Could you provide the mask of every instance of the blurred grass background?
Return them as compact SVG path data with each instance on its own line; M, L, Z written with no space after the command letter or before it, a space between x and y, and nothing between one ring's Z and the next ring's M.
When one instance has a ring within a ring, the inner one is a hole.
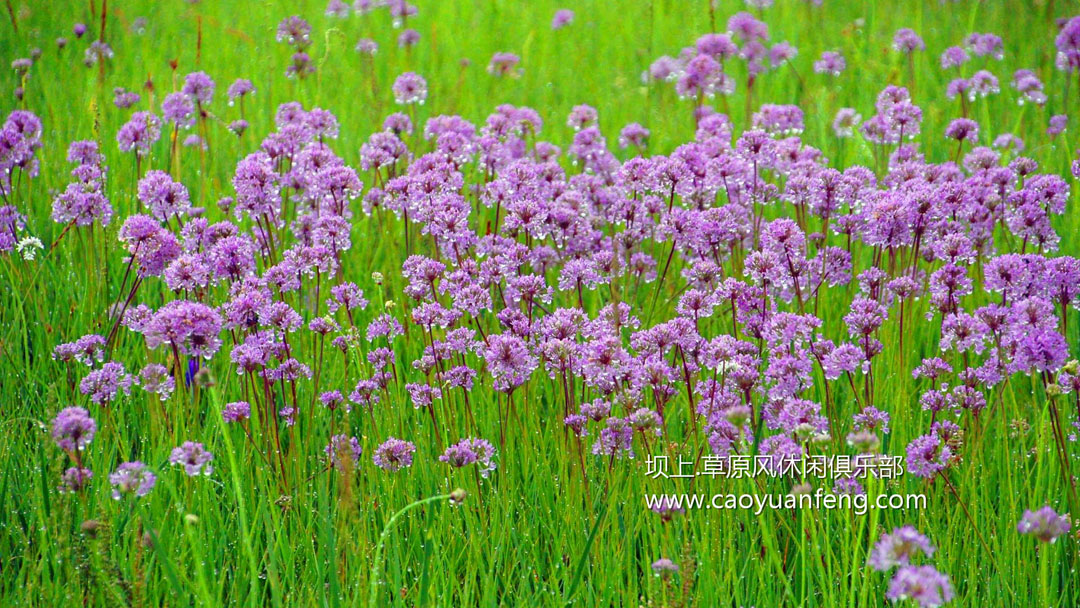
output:
M430 506L403 519L385 550L386 605L404 606L676 605L648 564L666 556L683 565L677 581L698 606L882 606L887 577L865 567L868 548L881 532L911 522L939 547L934 562L957 586L955 605L978 606L1078 605L1075 540L1039 547L1014 531L1022 510L1064 499L1042 391L1020 379L1006 389L1004 405L968 447L953 480L995 555L986 555L960 506L939 484L931 488L908 476L892 491L929 493L929 509L854 515L848 512L694 512L664 525L642 505L645 491L758 492L750 482L700 480L693 486L645 479L643 463L590 464L591 493L586 495L559 418L559 397L539 384L519 406L525 422L498 458L499 469L478 494L470 471L449 475L437 456L426 420L405 400L382 406L376 430L356 411L349 424L365 445L361 476L328 484L324 474L283 493L236 432L219 424L221 402L236 399L236 376L218 361L216 389L173 397L174 425L163 426L154 403L141 391L113 404L89 453L96 489L82 502L54 492L63 461L42 427L61 408L84 400L70 387L67 369L49 358L53 346L101 328L124 268L115 233L122 217L134 211L134 161L116 149L115 133L131 113L112 106L113 86L141 92L137 109L153 109L193 71L204 70L217 81L209 152L182 149L180 178L205 206L230 193L234 165L272 129L275 107L291 99L331 110L341 122L341 136L330 145L349 165L358 166L360 145L395 108L389 88L397 74L412 70L427 78L430 93L417 118L456 113L478 124L501 102L534 107L546 121L540 137L566 148L572 135L565 116L579 102L595 106L611 148L622 125L637 121L651 129L650 153L665 153L693 137L692 107L665 84L644 86L640 75L658 55L676 55L711 28L706 1L512 2L417 2L419 14L406 23L422 35L416 48L400 49L387 11L341 19L326 17L322 2L109 2L105 37L115 52L104 77L82 65L82 53L99 29L88 2L13 2L0 44L5 63L41 48L19 103L10 92L19 84L11 69L0 73L0 110L31 109L45 122L40 174L16 199L30 232L49 245L63 229L48 218L52 195L69 181L65 147L74 139L99 138L109 166L108 194L119 215L106 231L77 230L34 267L3 259L0 316L0 603L15 606L122 605L351 605L366 596L373 543L391 513L413 500L463 486L472 494L463 507ZM1076 126L1052 142L1045 133L1049 116L1066 112L1076 121L1080 89L1053 68L1054 18L1069 16L1070 3L964 2L779 1L763 13L772 43L787 40L800 50L792 64L759 77L754 103L797 103L806 111L805 141L822 149L835 165L873 164L872 151L856 136L841 147L829 128L837 108L852 107L869 118L877 93L888 83L908 85L925 115L920 149L934 162L953 157L941 132L961 110L947 99L938 55L973 31L998 33L1005 41L1005 60L973 59L963 73L987 67L1001 79L1002 93L973 105L984 146L1003 131L1017 133L1044 171L1067 174ZM877 404L894 416L886 451L896 454L927 426L909 370L937 349L938 322L905 327L904 352L898 348L899 328L893 320L884 328ZM373 317L382 299L401 299L399 235L359 218L344 269L374 301L363 322ZM109 499L106 477L119 461L138 458L162 470L156 491L135 506ZM293 13L311 21L315 75L301 81L284 78L291 50L273 40L277 23ZM165 466L169 449L188 439L205 442L218 458L211 480L190 480ZM370 452L390 434L417 442L416 465L394 476L372 468ZM225 88L237 77L251 78L259 92L244 103L251 130L239 141L223 127L240 114L225 102ZM1008 82L1019 68L1033 69L1047 86L1047 107L1019 106ZM300 438L303 457L294 462L297 479L316 474L327 433L324 419ZM899 27L915 28L929 48L915 57L913 82L902 57L889 49ZM521 77L494 78L484 68L497 50L521 55ZM813 73L810 65L825 49L842 51L849 68L837 79ZM829 336L840 335L839 317L855 291L839 288L823 303ZM474 402L489 440L498 435L494 393L481 387ZM350 389L357 378L338 358L329 358L324 388ZM128 335L113 355L131 368L145 361L145 346ZM1078 254L1073 206L1057 223L1064 254ZM725 109L739 128L746 124L744 80L736 69L738 88ZM573 26L552 32L549 22L558 7L576 11ZM352 49L361 36L377 40L380 49L372 62ZM719 30L743 4L719 1L715 14ZM842 386L836 398L845 421L856 405ZM94 539L79 531L90 517L106 524ZM168 143L159 142L150 165L165 168ZM376 269L391 278L382 294L368 276ZM412 340L400 356L406 365L423 347ZM84 21L92 33L77 41L70 29ZM713 318L704 335L723 333L721 318ZM141 293L151 306L162 303L155 290ZM604 302L593 293L586 306L594 313ZM137 17L147 18L144 34L131 31ZM1040 556L1047 560L1046 576L1035 574ZM773 481L767 489L786 493L784 482Z

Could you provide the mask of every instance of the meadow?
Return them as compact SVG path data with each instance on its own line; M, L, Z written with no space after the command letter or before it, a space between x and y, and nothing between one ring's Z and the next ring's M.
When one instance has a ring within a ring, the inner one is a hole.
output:
M1075 182L1080 176L1080 12L1067 2L717 0L409 2L7 1L0 13L0 577L0 606L646 606L650 607L1079 606L1080 423L1080 224ZM715 496L807 500L911 499L898 508L716 506ZM900 457L903 474L879 474Z

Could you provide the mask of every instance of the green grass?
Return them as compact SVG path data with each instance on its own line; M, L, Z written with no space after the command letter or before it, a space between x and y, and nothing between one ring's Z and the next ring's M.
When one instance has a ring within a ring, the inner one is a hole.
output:
M22 184L13 200L47 248L64 228L49 219L52 195L69 183L66 147L72 139L99 139L109 167L108 194L118 214L108 229L74 229L35 263L6 254L0 263L0 605L365 606L377 541L392 515L411 503L464 487L469 498L456 508L441 500L403 514L386 538L379 606L677 605L683 599L696 606L882 606L889 576L865 567L868 550L882 533L910 522L939 548L932 563L954 581L957 606L1078 606L1076 535L1048 546L1015 532L1023 510L1048 504L1069 511L1042 383L1014 376L987 417L967 424L963 460L949 474L976 527L940 479L932 484L905 475L889 491L928 494L927 509L856 514L846 511L695 511L664 524L644 507L645 492L785 493L786 480L647 480L643 458L613 464L587 457L588 485L582 483L575 443L563 435L561 390L540 373L518 392L494 476L480 483L469 469L453 471L440 462L430 420L394 385L371 421L363 411L338 415L335 429L360 436L364 451L359 472L327 475L322 454L332 422L321 407L285 436L287 480L264 464L240 429L221 423L221 406L242 394L224 347L211 366L215 388L178 391L164 406L138 389L107 407L89 406L101 429L84 458L95 474L92 490L78 498L54 490L67 461L48 436L48 424L59 408L87 403L75 387L83 372L51 360L52 347L87 333L108 333L104 313L116 298L125 265L115 233L123 217L136 211L134 160L116 149L115 133L129 115L111 105L113 86L142 92L140 108L154 111L189 71L206 70L217 82L207 153L181 148L177 176L217 220L216 200L231 193L234 166L271 130L277 104L292 100L332 110L341 123L341 136L330 145L350 166L359 167L359 147L395 107L388 87L399 73L413 69L427 78L431 94L415 118L457 113L478 124L501 102L534 107L546 121L540 137L565 148L573 135L564 118L576 103L593 104L612 149L621 126L638 121L652 130L650 153L666 153L693 137L692 107L667 85L644 87L639 76L659 54L674 55L710 28L706 1L575 2L576 23L556 33L548 25L559 4L548 1L419 2L420 45L404 52L384 10L342 21L323 16L324 2L108 2L107 38L116 54L103 73L81 66L81 53L93 36L74 40L72 23L94 24L89 3L12 1L18 32L4 18L0 55L4 63L42 48L18 104L13 71L0 74L1 113L22 107L38 113L45 126L40 177ZM855 136L841 147L829 128L836 109L850 105L869 118L877 94L887 83L909 85L925 116L920 144L929 161L946 161L955 153L941 133L960 108L947 100L937 55L972 31L996 32L1006 40L1005 61L975 59L1000 77L1003 93L973 105L984 145L1004 131L1017 133L1044 171L1065 175L1073 155L1080 89L1066 97L1064 76L1053 69L1053 19L1067 15L1067 3L1048 4L826 1L824 8L782 0L764 13L773 41L788 40L800 50L794 65L760 77L752 103L798 103L806 112L805 141L822 149L835 166L874 163L873 150ZM907 312L902 351L896 318L880 331L887 350L875 360L875 403L893 415L884 451L896 455L929 425L910 372L922 357L936 354L940 320L922 321L929 305L923 300ZM362 327L391 299L402 317L400 222L388 225L358 217L343 270L373 301L356 322ZM291 13L310 19L317 74L301 82L284 78L288 48L273 41L276 24ZM120 461L141 459L160 473L156 490L139 501L110 499L107 477ZM470 395L480 435L497 444L506 401L485 379ZM171 449L186 440L203 441L216 457L211 478L190 479L166 463ZM418 445L414 467L391 475L373 467L370 454L390 434ZM236 77L252 78L259 92L245 103L251 130L239 141L223 127L240 109L225 105L224 89ZM1017 68L1033 68L1046 84L1047 107L1017 106L1008 82ZM320 389L352 390L363 352L348 365L328 344ZM846 335L840 320L857 287L831 289L822 303L823 331L834 340ZM894 30L912 26L928 43L909 76L906 63L889 49ZM125 331L112 357L137 370L149 359L142 339ZM1075 195L1068 214L1055 219L1063 254L1080 255ZM484 68L496 50L521 54L522 77L495 79ZM811 64L823 50L842 50L849 69L836 80L812 73ZM457 391L440 412L443 439L467 436ZM692 442L685 392L668 405L673 440ZM415 328L398 347L398 370L419 381L410 364L424 348ZM852 390L839 383L833 396L841 429L857 410ZM726 109L739 129L746 124L744 78L736 71L739 88ZM1044 135L1048 116L1068 111L1074 124L1056 141ZM669 588L648 567L663 556L682 566ZM381 45L374 62L368 65L351 48L364 35ZM164 287L146 286L139 299L154 308L171 298ZM319 345L305 332L297 338L298 359L313 361ZM731 318L722 313L701 325L706 338L726 332ZM143 169L168 167L168 142L161 141ZM1070 310L1068 338L1075 358L1080 315ZM652 289L620 295L647 311ZM586 308L594 314L607 300L607 293L586 293ZM312 294L307 290L289 301L308 318ZM716 10L719 26L743 4L725 1ZM137 15L150 19L144 36L128 31ZM808 398L824 400L820 370ZM856 249L856 269L868 267L870 251ZM315 388L307 381L298 388L305 408ZM86 520L101 522L93 536L81 529ZM576 305L570 294L559 294L555 305ZM385 273L387 285L375 286L372 271ZM481 207L474 227L494 217ZM71 39L63 51L52 42L60 35ZM1080 466L1071 442L1072 471Z

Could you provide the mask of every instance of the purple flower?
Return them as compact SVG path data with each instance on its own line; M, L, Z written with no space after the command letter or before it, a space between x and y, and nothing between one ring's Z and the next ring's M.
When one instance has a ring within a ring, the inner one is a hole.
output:
M947 48L942 54L940 58L940 62L942 69L946 69L958 67L967 62L970 58L969 54L964 48L957 46L953 46Z
M910 564L911 557L919 552L928 557L932 557L935 551L928 538L920 533L913 527L909 525L894 529L892 533L883 535L874 546L869 559L869 565L879 571L887 571L897 566L906 566Z
M156 364L149 364L144 367L140 373L138 381L139 385L148 393L157 395L161 401L166 401L174 391L175 387L175 380L170 374L168 369L164 365Z
M837 113L832 124L833 131L836 136L842 138L847 138L852 136L856 127L861 121L862 117L857 111L851 108L841 108Z
M97 430L97 426L95 422L90 416L88 411L80 407L69 407L60 411L53 420L52 429L52 436L58 447L69 452L82 451L93 439Z
M64 362L73 360L88 366L104 361L106 339L98 334L88 334L71 343L60 344L54 349L53 359Z
M198 104L203 106L210 105L216 85L209 75L200 71L191 73L186 76L181 90Z
M135 379L127 373L121 363L115 362L107 362L100 369L92 371L80 382L80 393L89 396L92 401L97 404L106 404L113 400L122 390L124 394L129 395L131 387Z
M843 56L839 52L824 51L819 60L814 62L813 68L816 73L824 74L834 76L839 76L846 68L846 63Z
M143 333L148 347L153 349L166 344L183 354L191 356L200 356L208 360L222 346L219 334L222 327L222 317L216 310L202 303L177 300L168 303L158 310L145 325Z
M491 443L486 440L477 438L466 438L446 448L443 454L438 457L439 461L446 463L455 468L462 468L474 463L478 463L480 475L486 479L496 467L494 461L495 449Z
M88 487L94 473L90 469L75 467L71 467L66 469L61 478L61 484L57 489L62 493L79 493Z
M180 183L174 181L168 173L158 170L151 170L142 178L138 182L138 200L148 207L152 215L160 221L165 222L174 217L186 215L191 207L190 200L187 188Z
M224 421L228 423L241 422L250 418L250 404L244 401L238 401L226 404L223 408L222 413Z
M1033 536L1045 543L1054 543L1061 536L1067 533L1071 527L1071 523L1067 514L1059 515L1049 506L1045 506L1035 511L1025 510L1022 518L1017 527L1019 533Z
M398 104L405 105L417 104L423 105L426 100L428 91L428 86L426 80L419 75L413 72L406 72L397 77L392 86L392 90L395 100Z
M1068 116L1064 114L1055 115L1050 118L1047 130L1047 136L1054 137L1065 131L1068 123Z
M918 437L908 444L906 451L906 467L909 472L919 477L926 478L932 478L947 467L952 454L950 448L942 442L935 433Z
M949 578L931 566L902 566L890 582L886 597L894 601L913 600L922 608L934 608L942 605L953 598L954 592Z
M176 126L186 128L192 126L195 122L195 105L193 100L188 94L181 92L177 92L167 95L164 99L161 107L163 117L166 122L175 123Z
M679 571L679 567L669 559L665 558L661 558L651 564L651 568L656 575L666 579Z
M419 41L421 36L417 30L409 28L411 29L406 29L397 37L397 43L400 48L409 48L416 45Z
M210 463L214 457L212 453L206 451L202 443L187 441L180 446L173 449L169 458L170 463L184 468L187 475L193 477L200 475L211 475L212 467Z
M346 470L355 468L359 461L362 453L362 449L357 438L342 434L332 436L330 443L323 449L328 458L330 467L339 470Z
M893 40L893 47L896 51L910 54L915 51L925 50L925 43L921 38L914 30L907 28L900 28L895 34Z
M516 336L508 334L496 334L488 337L487 344L484 353L484 358L493 377L496 390L510 393L518 386L524 383L538 364L537 359L530 353L522 339Z
M520 61L520 57L515 54L507 52L496 52L492 57L486 70L491 74L498 76L518 75L519 71L516 69Z
M310 36L311 32L311 27L309 23L299 16L290 16L280 22L277 29L276 40L279 42L283 42L299 50L303 49L311 44Z
M401 469L411 467L413 460L413 454L417 450L414 443L391 437L376 448L373 459L375 465L389 472L395 472Z
M161 135L161 120L155 115L148 112L136 112L121 128L117 134L119 149L123 152L135 152L138 157L147 156L153 144L159 140Z
M227 95L229 99L229 103L231 106L236 99L242 99L247 95L254 94L256 90L252 82L247 79L237 79L227 88Z
M945 137L959 141L978 141L979 126L975 121L964 118L958 118L950 122L945 131Z
M113 489L112 497L119 501L124 495L131 494L137 497L144 497L153 489L156 483L156 475L141 461L124 462L108 477Z
M560 9L556 11L552 20L551 27L554 30L559 30L571 24L574 19L574 12L568 9Z

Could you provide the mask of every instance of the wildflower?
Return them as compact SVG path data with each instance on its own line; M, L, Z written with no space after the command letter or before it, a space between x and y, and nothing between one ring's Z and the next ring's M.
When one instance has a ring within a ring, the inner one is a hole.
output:
M839 76L846 68L846 63L843 56L839 52L824 51L819 60L814 62L813 68L816 73L824 74L834 76Z
M357 438L342 434L332 436L330 443L324 448L324 452L327 456L329 461L329 466L334 469L343 470L347 467L354 468L359 462L362 453L362 449Z
M226 423L240 422L246 420L250 417L250 404L244 401L239 401L226 404L223 408L222 413L223 418Z
M60 411L53 420L52 429L52 436L58 447L69 452L82 451L93 439L97 430L97 426L95 422L90 416L88 411L80 407L69 407Z
M949 578L931 566L902 566L890 582L886 597L894 602L906 600L913 600L922 608L934 608L942 605L953 598L954 592Z
M937 435L931 434L918 437L907 446L905 463L908 471L919 477L931 478L946 468L952 455L950 449L942 443Z
M874 546L869 559L869 565L880 571L887 571L897 566L905 566L910 564L911 557L920 552L927 557L932 557L935 551L928 538L920 533L913 526L904 526L894 529L892 533L883 535Z
M1067 533L1071 529L1071 524L1067 514L1059 515L1049 506L1045 506L1035 511L1025 510L1022 518L1017 527L1019 533L1033 536L1044 543L1054 543L1061 536Z
M665 558L661 558L652 563L651 567L656 575L666 579L679 571L679 567L669 559Z
M395 79L392 88L395 100L398 104L405 105L416 104L423 105L427 98L428 88L425 79L413 72L406 72Z
M88 487L93 476L93 472L89 469L77 467L71 467L66 469L61 478L61 484L58 489L61 493L80 493Z
M173 449L168 460L171 464L183 467L187 475L193 477L200 475L210 475L213 471L210 463L214 458L213 454L205 450L203 444L190 441L186 441L180 446Z
M443 454L439 456L439 460L450 465L455 468L461 468L477 462L481 477L486 479L496 467L494 461L495 449L491 443L484 439L472 438L467 438L447 447Z
M135 379L127 373L121 363L115 362L107 362L100 369L91 371L80 383L80 393L88 395L93 402L99 404L106 404L111 401L122 391L125 395L129 395L131 387Z
M44 248L43 243L36 237L28 236L21 239L16 245L16 250L25 261L32 261L36 259L37 252Z
M395 472L403 468L411 467L416 447L414 443L391 437L377 447L372 459L375 465L389 472Z
M137 497L144 497L155 487L157 476L141 461L124 462L108 477L113 489L112 497L119 501L124 495L131 494Z
M552 20L551 27L554 30L559 30L571 24L574 19L574 12L568 9L560 9L556 11Z
M496 52L492 57L486 70L490 73L497 76L517 76L521 71L516 69L521 59L516 54L505 52Z

